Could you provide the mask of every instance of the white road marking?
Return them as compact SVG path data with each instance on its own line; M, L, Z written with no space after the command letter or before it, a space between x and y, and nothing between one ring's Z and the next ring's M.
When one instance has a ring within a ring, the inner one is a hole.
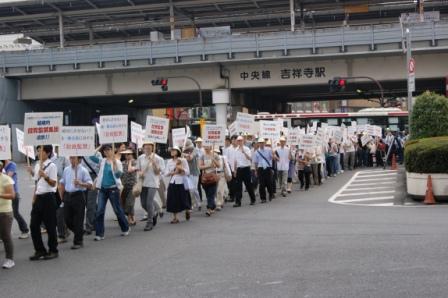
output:
M387 194L385 193L395 193L395 190L390 190L392 191L377 191L369 192L351 193L344 193L339 195L339 197L351 196L366 195Z
M370 175L359 175L360 178L373 177L389 176L394 176L397 174L395 173L388 173L386 174Z
M373 183L356 183L356 181L355 181L350 185L353 186L360 186L375 185L379 185L394 184L396 183L395 181L381 182L375 183L371 182Z
M350 185L350 188L348 188L344 191L353 191L364 190L381 189L388 189L391 187L389 186L380 186L372 187L374 186L370 187L356 187L357 185L353 186L355 185ZM351 188L354 187L356 188Z
M394 178L370 178L368 179L359 179L356 181L362 182L366 182L381 181L389 181Z
M272 282L268 282L261 285L274 285L283 284L283 281L274 281Z
M395 197L393 196L387 196L383 197L375 197L369 198L357 199L343 200L339 200L338 203L347 203L356 202L371 201L388 200L392 199Z

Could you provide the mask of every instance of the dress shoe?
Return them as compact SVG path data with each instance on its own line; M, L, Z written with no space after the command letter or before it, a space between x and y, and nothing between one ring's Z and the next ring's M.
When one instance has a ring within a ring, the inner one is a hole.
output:
M48 254L45 252L35 252L35 254L29 257L30 262L31 261L35 261L44 259L44 257Z
M58 252L49 252L48 254L44 256L44 260L49 260L53 259L58 258Z

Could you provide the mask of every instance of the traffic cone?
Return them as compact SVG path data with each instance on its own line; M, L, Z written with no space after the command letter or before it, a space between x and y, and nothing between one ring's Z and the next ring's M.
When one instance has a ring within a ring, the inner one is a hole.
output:
M433 192L432 183L432 179L431 175L428 175L427 186L426 194L425 197L424 204L431 205L436 203L435 200Z
M397 164L395 154L393 154L392 157L392 161L391 170L397 170Z

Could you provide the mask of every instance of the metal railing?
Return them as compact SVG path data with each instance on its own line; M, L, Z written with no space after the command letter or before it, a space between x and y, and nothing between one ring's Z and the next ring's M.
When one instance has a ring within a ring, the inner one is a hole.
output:
M320 48L338 47L342 51L349 51L351 46L369 46L370 50L375 50L376 46L383 44L402 43L402 34L400 24L396 24L361 26L342 27L291 32L286 32L233 35L218 38L182 40L154 42L119 43L86 47L50 48L39 50L29 50L21 52L3 52L0 57L0 71L7 72L8 68L24 67L29 70L36 66L48 66L50 72L58 65L66 65L73 64L76 69L79 64L88 63L97 63L99 68L103 67L104 63L122 61L125 68L133 60L147 60L149 64L156 64L158 59L173 58L175 62L181 62L182 57L198 56L205 60L208 55L225 54L230 58L239 53L254 53L256 57L267 51L280 51L286 55L292 50L310 49L313 54ZM412 29L412 38L414 42L427 41L431 45L435 46L437 40L448 39L448 21L442 20L438 22L415 24Z

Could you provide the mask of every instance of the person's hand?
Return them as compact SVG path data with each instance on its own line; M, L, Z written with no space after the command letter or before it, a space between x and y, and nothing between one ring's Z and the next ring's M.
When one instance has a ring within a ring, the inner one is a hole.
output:
M41 177L45 179L46 175L44 171L43 170L39 170L38 174L40 178Z

